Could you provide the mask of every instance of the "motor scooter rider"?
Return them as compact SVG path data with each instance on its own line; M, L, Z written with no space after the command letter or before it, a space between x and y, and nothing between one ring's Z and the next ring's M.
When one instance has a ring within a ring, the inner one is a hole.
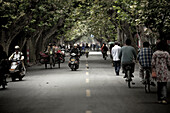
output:
M47 55L52 55L52 59L54 64L52 65L55 66L55 48L52 43L49 43L49 44L45 53L49 54Z
M76 54L76 58L78 62L79 60L79 54L78 56L79 51L77 47L77 44L74 44L74 47L71 49L70 54L70 56L73 52L74 53Z
M20 48L17 44L15 47L15 51L9 58L10 61L14 60L18 60L22 62L19 64L19 69L22 75L21 67L22 68L23 67L25 71L26 69L25 68L24 61L23 63L24 58L23 54L20 50Z
M65 49L65 45L64 43L61 47L61 51L65 56L66 47Z

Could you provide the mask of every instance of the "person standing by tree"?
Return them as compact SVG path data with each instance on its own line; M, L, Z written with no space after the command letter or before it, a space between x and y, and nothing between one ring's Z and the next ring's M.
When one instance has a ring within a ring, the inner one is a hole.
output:
M157 51L154 52L152 58L152 69L156 72L157 88L158 103L159 103L167 104L167 83L169 79L170 75L170 73L168 69L168 66L170 66L170 56L168 52L166 50L166 43L163 41L161 41L157 43Z
M121 50L121 48L118 44L118 42L115 42L115 46L113 48L112 46L111 52L114 64L115 68L116 75L119 75L120 67L121 66L120 63L119 54Z

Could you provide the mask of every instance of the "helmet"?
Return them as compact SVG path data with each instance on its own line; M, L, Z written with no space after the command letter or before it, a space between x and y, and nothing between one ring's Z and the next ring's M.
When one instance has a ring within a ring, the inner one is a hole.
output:
M17 45L16 47L15 45L15 49L19 49L21 48Z
M74 44L74 47L78 46L76 45L78 44Z
M49 43L49 46L52 46L52 43Z

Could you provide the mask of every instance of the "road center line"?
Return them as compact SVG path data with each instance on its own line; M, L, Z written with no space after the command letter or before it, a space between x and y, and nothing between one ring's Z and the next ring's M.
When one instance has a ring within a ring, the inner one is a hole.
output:
M91 92L88 88L86 91L86 97L91 97Z
M87 77L86 82L87 83L91 82L90 81Z
M86 113L92 113L92 111L86 111Z
M89 72L86 72L86 75L89 75Z
M86 67L88 67L88 64L86 64Z

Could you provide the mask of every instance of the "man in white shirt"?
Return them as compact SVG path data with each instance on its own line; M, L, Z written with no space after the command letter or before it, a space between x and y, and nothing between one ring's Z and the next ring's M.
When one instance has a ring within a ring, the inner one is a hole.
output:
M121 47L120 47L118 42L115 42L115 46L112 48L111 52L113 59L115 70L116 75L118 76L119 74L120 69L121 65L120 66L121 63L119 58L119 54L121 49Z

